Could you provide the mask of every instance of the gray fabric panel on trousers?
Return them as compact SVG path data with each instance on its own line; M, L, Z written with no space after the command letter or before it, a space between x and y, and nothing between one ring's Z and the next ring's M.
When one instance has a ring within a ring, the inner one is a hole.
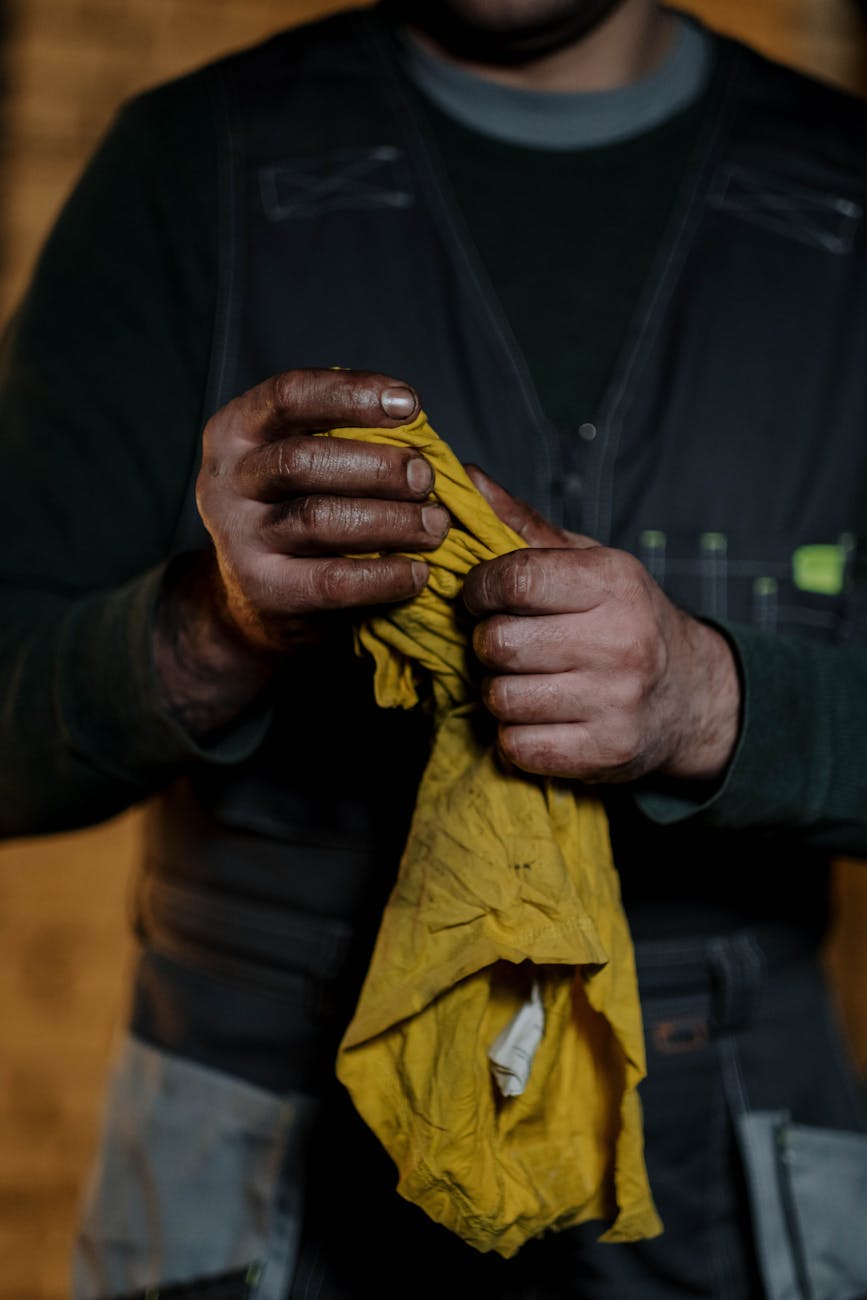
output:
M750 1112L737 1119L738 1134L749 1185L757 1249L768 1300L860 1300L867 1292L867 1137L860 1134L790 1123L786 1112Z
M110 1080L97 1173L88 1192L73 1261L72 1300L97 1300L108 1295L211 1276L255 1264L264 1266L256 1300L284 1300L290 1286L296 1258L302 1202L300 1177L306 1135L316 1103L302 1094L276 1095L233 1077L191 1063L129 1038L125 1041Z
M788 1172L793 1208L804 1247L806 1269L817 1300L860 1300L867 1292L867 1136L792 1124L785 1126L782 1134L784 1163Z

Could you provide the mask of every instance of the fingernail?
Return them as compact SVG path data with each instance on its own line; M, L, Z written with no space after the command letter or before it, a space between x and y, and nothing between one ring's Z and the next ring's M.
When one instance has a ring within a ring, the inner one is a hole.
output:
M428 566L424 563L420 561L412 561L411 566L413 579L417 588L419 589L424 586L428 576Z
M387 415L394 418L403 418L412 415L416 406L416 396L410 389L403 387L392 387L382 391L380 399L382 408Z
M433 472L428 462L422 457L414 457L407 463L406 475L408 486L415 492L428 492L433 486Z
M443 535L448 523L448 514L442 507L434 506L427 506L422 509L421 515L424 529L427 533L438 537Z

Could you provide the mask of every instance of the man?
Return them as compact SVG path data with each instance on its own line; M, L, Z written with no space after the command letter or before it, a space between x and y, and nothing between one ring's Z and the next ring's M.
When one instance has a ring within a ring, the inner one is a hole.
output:
M856 1129L857 1107L826 1016L813 955L824 924L827 853L865 851L867 697L856 545L864 420L863 110L643 0L436 0L341 18L285 37L136 101L125 110L63 214L6 344L3 406L4 672L9 833L84 824L155 792L135 907L140 946L128 1042L112 1082L104 1142L78 1249L75 1293L82 1298L194 1279L198 1296L254 1286L262 1300L440 1294L444 1286L504 1297L751 1297L760 1286L738 1137L751 1110L787 1110L807 1126ZM417 593L427 568L400 553L436 547L448 527L425 460L406 451L309 437L334 425L398 426L421 402L486 496L532 547L477 568L463 589L501 749L519 769L592 784L604 794L636 947L650 1061L644 1099L649 1172L666 1233L636 1247L598 1246L599 1224L533 1241L511 1262L476 1255L393 1196L394 1172L331 1081L334 1047L350 1011L403 840L425 751L424 719L379 714L349 636L353 611Z

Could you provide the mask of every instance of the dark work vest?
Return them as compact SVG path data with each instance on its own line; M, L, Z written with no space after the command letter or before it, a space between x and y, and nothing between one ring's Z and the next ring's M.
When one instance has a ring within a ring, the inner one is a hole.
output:
M849 634L848 585L867 424L867 265L862 224L867 112L843 97L725 42L719 110L688 169L673 219L630 327L613 381L598 411L576 411L573 429L556 429L544 415L525 363L456 208L442 165L416 121L392 37L379 13L359 10L289 33L208 69L221 119L222 258L208 410L284 368L335 365L381 371L414 384L435 427L462 459L474 461L549 517L640 556L676 602L701 616L756 623L768 632L840 639ZM155 801L136 907L142 948L132 1027L150 1041L274 1087L305 1086L330 1054L337 1029L351 1007L377 917L395 873L425 755L426 718L375 709L369 665L352 657L348 626L335 633L333 646L292 663L277 689L271 728L258 753L237 767L193 770ZM811 925L822 912L825 867L792 837L651 826L637 814L626 792L608 796L615 850L634 927L663 918L669 932L720 930L759 920ZM177 551L205 543L191 497L177 537ZM575 436L580 425L595 426L595 437Z

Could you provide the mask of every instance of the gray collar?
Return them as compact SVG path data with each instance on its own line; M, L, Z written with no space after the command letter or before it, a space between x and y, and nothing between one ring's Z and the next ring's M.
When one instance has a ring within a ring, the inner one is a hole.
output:
M677 28L671 48L660 66L645 78L621 88L599 92L543 92L523 90L487 80L427 51L406 35L401 37L404 65L412 81L442 111L470 129L504 142L531 148L567 150L604 146L634 137L651 130L694 102L707 86L713 63L713 39L702 27L677 14Z

